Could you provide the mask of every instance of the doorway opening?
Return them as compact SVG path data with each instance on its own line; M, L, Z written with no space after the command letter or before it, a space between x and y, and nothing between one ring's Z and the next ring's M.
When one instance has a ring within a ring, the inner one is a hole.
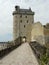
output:
M22 42L26 42L26 37L24 35L22 38Z

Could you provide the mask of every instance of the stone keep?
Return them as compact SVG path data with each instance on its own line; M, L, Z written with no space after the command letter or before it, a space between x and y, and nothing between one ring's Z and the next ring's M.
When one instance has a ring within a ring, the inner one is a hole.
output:
M28 42L31 40L31 34L32 26L34 22L34 12L32 12L31 8L27 9L22 9L18 6L15 6L15 11L13 13L13 36L14 40L20 37L22 38L25 37Z

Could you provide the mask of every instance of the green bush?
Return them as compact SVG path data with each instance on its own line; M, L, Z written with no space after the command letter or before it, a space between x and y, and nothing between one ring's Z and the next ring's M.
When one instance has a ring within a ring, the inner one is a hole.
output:
M45 53L45 54L41 56L40 61L41 61L41 65L46 65L48 63L49 59L47 53Z

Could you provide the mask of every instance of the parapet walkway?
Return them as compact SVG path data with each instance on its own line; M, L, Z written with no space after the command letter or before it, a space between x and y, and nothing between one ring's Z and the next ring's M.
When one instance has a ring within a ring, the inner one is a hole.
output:
M10 54L4 57L4 58L0 60L0 65L39 65L36 57L34 54L34 53L28 43L23 43L23 44L10 53L8 53Z

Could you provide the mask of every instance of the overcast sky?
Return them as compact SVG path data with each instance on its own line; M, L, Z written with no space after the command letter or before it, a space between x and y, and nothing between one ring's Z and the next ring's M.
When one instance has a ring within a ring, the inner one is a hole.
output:
M31 7L32 11L36 12L35 13L35 14L34 18L35 16L34 20L35 22L39 21L43 24L49 23L49 0L0 0L0 41L6 41L14 39L13 38L12 34L13 36L13 18L12 13L14 10L14 6L17 5L18 5L22 8L27 8Z

